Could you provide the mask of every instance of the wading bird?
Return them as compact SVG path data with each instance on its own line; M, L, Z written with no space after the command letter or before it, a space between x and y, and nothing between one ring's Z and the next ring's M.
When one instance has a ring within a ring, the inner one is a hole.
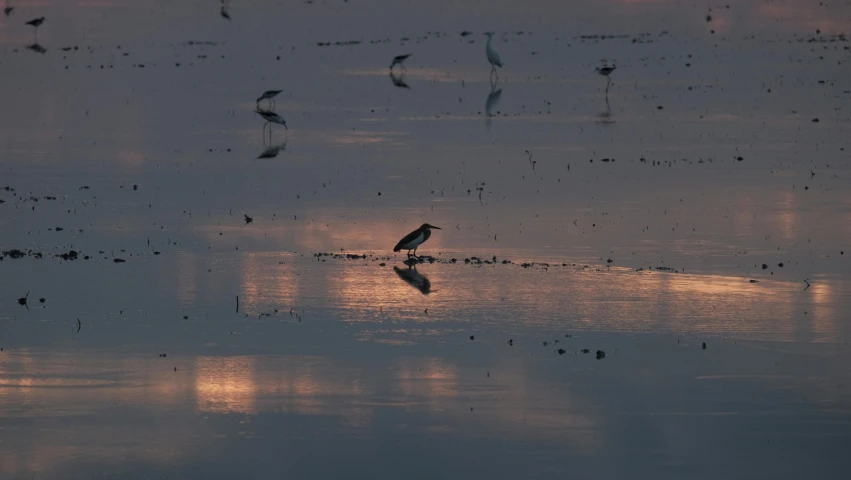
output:
M607 77L606 93L606 97L607 96L610 84L611 79L610 78L610 74L618 67L614 66L616 65L610 66L605 65L601 67L596 67L596 72L601 75Z
M416 251L419 245L420 245L429 239L431 235L431 229L439 229L441 228L424 223L421 227L402 238L396 245L393 250L394 252L398 252L403 249L407 250L408 259L412 257L417 258ZM414 255L410 254L413 249Z
M503 67L503 63L501 61L499 53L492 47L492 38L494 34L493 32L486 32L485 34L488 38L486 45L486 55L488 60L492 67L491 76L495 75L499 78L495 67Z
M254 111L263 118L266 122L263 127L263 132L265 135L265 129L268 124L269 129L270 145L271 143L271 128L272 123L276 123L284 126L285 130L288 130L285 119L276 113L274 112L262 110L259 109Z
M400 65L401 69L405 71L404 61L412 55L412 54L408 53L410 54L399 55L394 57L390 66L390 70L392 70L396 64Z
M274 108L274 98L284 90L269 90L262 93L260 97L258 97L256 101L256 105L259 110L259 103L263 100L269 100L270 108Z
M26 21L26 25L29 25L34 27L34 36L35 42L33 43L38 43L37 40L37 32L40 25L42 25L45 20L45 17L41 16L43 17L36 18L27 22Z

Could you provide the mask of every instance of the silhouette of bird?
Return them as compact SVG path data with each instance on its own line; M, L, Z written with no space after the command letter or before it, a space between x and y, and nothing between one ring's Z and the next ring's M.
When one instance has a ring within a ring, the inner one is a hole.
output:
M230 21L231 19L228 9L229 9L229 5L227 0L221 0L220 13L221 16L226 19Z
M259 102L263 100L269 100L270 106L272 108L274 108L274 98L284 90L269 90L262 93L261 96L257 98L256 103L259 111Z
M605 66L595 68L596 72L601 75L607 77L606 94L607 96L611 80L609 75L616 70L616 65L610 66L603 65Z
M392 70L397 63L403 69L401 70L405 70L404 61L408 58L413 54L402 54L404 55L399 55L394 57L391 64L389 68Z
M425 223L416 230L403 237L396 245L393 250L394 252L398 252L404 249L408 251L407 254L408 258L412 257L417 258L416 251L419 245L420 245L429 239L431 235L431 229L441 229L438 227ZM414 255L410 254L413 249Z
M488 60L492 67L491 74L492 75L496 74L496 67L504 67L499 54L492 46L492 39L495 32L486 32L485 34L488 38L486 45L486 55Z
M26 21L26 25L29 25L34 27L34 37L36 41L35 43L37 43L37 33L39 26L40 26L44 23L45 19L45 17L41 16L43 17L36 18L27 22Z
M14 9L14 7L10 6L6 6L4 9L4 13L7 17L11 15L11 14Z
M271 111L256 109L255 113L259 114L268 124L275 123L280 124L284 126L284 128L288 130L285 119L277 113Z

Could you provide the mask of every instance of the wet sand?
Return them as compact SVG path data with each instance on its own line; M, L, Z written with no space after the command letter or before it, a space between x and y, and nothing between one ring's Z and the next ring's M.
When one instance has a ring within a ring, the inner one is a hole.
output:
M496 2L483 12L482 4L382 2L226 2L194 1L174 5L112 0L95 5L21 4L0 20L0 361L0 475L4 478L540 478L559 474L591 478L844 478L851 444L851 349L851 213L849 151L848 6L794 1L725 6L631 2ZM442 227L417 251L429 259L410 268L391 248L404 235L424 222ZM290 130L274 124L270 139L254 109L258 94L283 88L274 103ZM483 32L491 30L505 65L495 86L489 82ZM403 77L387 74L392 57L411 52ZM43 14L37 52L25 22ZM606 79L594 71L602 64L617 65L606 96Z

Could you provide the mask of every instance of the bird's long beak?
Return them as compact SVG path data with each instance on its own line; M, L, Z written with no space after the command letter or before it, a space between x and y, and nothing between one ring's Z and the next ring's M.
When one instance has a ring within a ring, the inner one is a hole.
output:
M441 229L440 227L432 226L430 226L430 228L435 229Z
M288 132L288 128L286 124L284 123L283 125L286 131L287 130Z

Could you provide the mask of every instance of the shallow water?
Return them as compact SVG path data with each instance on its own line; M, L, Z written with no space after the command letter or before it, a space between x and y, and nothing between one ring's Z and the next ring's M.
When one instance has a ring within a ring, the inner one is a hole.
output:
M20 249L24 258L2 257L0 268L0 475L4 478L455 478L547 476L697 478L844 478L851 441L851 322L851 213L849 152L848 5L771 0L728 7L662 2L313 2L229 1L224 19L219 1L162 2L115 0L73 5L55 0L18 4L0 24L0 252ZM409 268L389 247L424 221L441 227L418 252L435 259ZM253 99L272 87L285 90L275 101L289 128L263 132ZM483 50L486 29L506 64L492 87ZM44 54L28 49L34 32L22 23L41 14L48 18L37 34ZM402 79L387 76L391 57L413 51ZM604 61L617 65L610 87L593 69Z

